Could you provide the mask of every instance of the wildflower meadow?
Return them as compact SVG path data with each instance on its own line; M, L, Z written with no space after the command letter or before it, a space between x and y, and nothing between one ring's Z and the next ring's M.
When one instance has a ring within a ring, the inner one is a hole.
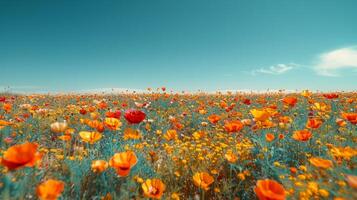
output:
M0 199L100 199L104 200L117 199L247 199L272 200L295 199L330 199L339 200L357 199L357 171L356 167L357 144L357 94L353 92L345 93L314 93L307 90L293 93L274 92L258 93L179 93L167 92L165 87L155 91L150 88L144 93L98 94L20 95L5 93L0 95L0 138L1 152Z

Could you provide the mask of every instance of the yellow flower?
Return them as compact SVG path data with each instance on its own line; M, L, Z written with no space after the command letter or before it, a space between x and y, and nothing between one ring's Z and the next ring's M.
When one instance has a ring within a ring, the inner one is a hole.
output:
M270 115L269 111L268 113L266 109L253 109L251 110L250 111L250 112L253 116L256 121L260 121L262 122L268 120L270 116Z
M168 141L177 139L178 135L177 137L177 131L173 129L169 129L171 130L167 130L166 134L164 136L165 139L168 140Z
M133 139L140 139L141 137L140 131L138 130L137 130L130 128L126 128L124 131L124 140Z
M82 131L80 132L79 133L79 134L81 138L84 142L88 142L88 143L92 144L101 139L102 138L102 134L98 132L94 131L92 132L86 131Z
M178 193L175 192L171 194L171 199L174 200L180 200L180 197Z

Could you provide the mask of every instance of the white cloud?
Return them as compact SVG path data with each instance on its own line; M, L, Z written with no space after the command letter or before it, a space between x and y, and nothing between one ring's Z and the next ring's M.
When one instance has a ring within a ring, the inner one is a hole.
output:
M256 69L251 71L252 76L253 75L256 75L257 73L270 74L275 75L279 75L287 72L297 67L298 67L298 65L294 63L289 63L291 64L279 64L275 65L265 68Z
M348 47L346 48L342 48L338 49L325 53L321 54L317 63L314 68L316 72L320 75L325 76L339 76L339 71L342 69L355 68L356 70L357 66L357 47Z

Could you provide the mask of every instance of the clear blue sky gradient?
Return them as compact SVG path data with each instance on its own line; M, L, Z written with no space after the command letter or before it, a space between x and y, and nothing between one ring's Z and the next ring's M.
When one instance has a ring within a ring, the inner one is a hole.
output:
M194 90L201 89L209 91L223 89L251 89L255 90L276 89L301 89L306 88L326 90L350 90L357 89L356 73L348 73L339 77L329 77L319 76L311 69L318 55L327 51L357 44L357 1L353 0L236 0L213 1L205 0L179 0L142 1L132 0L128 1L112 0L99 1L77 0L52 1L0 0L0 86L11 86L14 90L43 91L75 91L99 88L141 88L165 86L170 89L179 90ZM304 67L279 75L260 74L251 75L252 70L286 63L296 63Z

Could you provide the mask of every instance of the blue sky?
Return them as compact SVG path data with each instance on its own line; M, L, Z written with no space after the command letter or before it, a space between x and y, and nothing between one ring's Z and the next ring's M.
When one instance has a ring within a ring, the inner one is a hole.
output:
M84 91L105 88L124 88L141 89L164 86L174 90L195 90L200 89L208 91L232 89L245 89L260 90L273 89L352 90L357 89L357 0L273 0L240 0L208 1L197 0L123 1L118 0L94 1L53 1L39 0L33 1L1 0L0 8L0 87L10 86L12 91Z

